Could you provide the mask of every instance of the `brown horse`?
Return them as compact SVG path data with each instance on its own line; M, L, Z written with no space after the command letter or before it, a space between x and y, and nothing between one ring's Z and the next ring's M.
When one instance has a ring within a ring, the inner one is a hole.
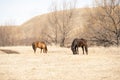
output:
M71 46L71 51L72 49L73 54L79 54L78 47L82 47L83 53L84 55L84 48L85 50L87 55L88 55L88 51L87 40L83 39L84 38L79 39L75 38L77 39L74 39Z
M34 51L34 53L36 53L36 49L39 48L41 49L41 53L42 53L42 49L43 49L43 53L47 53L47 44L46 46L45 42L41 42L37 41L38 42L33 42L32 45L32 47Z

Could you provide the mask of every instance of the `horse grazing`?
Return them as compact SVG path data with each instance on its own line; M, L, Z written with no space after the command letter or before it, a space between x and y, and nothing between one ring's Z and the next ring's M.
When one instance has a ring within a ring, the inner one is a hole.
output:
M83 53L84 55L84 48L85 50L87 55L88 55L88 51L87 40L86 40L82 38L81 39L75 38L72 43L71 48L71 49L74 55L75 54L79 54L78 47L82 47Z
M33 42L32 45L32 47L34 51L34 53L36 53L36 49L39 48L41 49L41 53L42 53L42 49L43 49L43 53L47 53L47 44L46 46L45 42L41 42L37 41L38 42Z

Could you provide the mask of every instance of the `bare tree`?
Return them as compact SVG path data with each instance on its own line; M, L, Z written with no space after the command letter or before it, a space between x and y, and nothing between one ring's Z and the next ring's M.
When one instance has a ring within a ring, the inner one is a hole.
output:
M52 27L50 28L52 28L52 32L54 36L54 40L56 44L60 43L61 46L65 46L65 41L68 36L68 35L72 28L72 21L74 17L74 14L76 5L76 1L74 0L70 2L66 1L65 1L61 4L63 5L57 6L57 3L54 3L54 6L53 4L51 8L52 13L48 16L49 23Z
M95 41L99 44L103 44L105 46L111 45L115 45L119 46L120 44L120 0L95 0L96 8L91 9L91 13L90 11L88 18L87 16L87 20L88 24L85 26L87 26L86 30L87 28L87 32L89 32L89 35L91 39Z
M0 46L8 46L19 45L19 42L21 38L19 27L13 26L0 26L0 38L1 36L0 41Z
M1 26L0 29L0 38L1 36L0 41L0 46L5 46L5 43L7 39L5 32L6 31L4 27Z

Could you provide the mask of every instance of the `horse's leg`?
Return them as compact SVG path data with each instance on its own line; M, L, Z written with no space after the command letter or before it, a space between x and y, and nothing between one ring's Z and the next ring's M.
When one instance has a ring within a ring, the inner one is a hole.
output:
M34 48L34 53L36 53L36 49L38 48Z
M84 46L82 46L83 54L84 56Z
M79 51L77 46L77 54L79 54Z
M43 53L45 53L45 49L43 49Z
M77 54L77 48L76 45L73 51L73 54Z
M78 47L77 45L76 48L76 53L79 54Z
M42 50L41 48L41 52L42 54Z
M88 48L89 47L85 46L85 50L87 55L88 55Z

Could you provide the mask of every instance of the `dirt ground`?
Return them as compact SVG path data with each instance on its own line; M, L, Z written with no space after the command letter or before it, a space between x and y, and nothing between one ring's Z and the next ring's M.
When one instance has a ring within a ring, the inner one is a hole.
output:
M41 50L37 49L37 54L34 54L32 49L31 46L16 46L12 47L0 47L0 80L120 80L120 46L119 48L115 47L103 48L105 47L90 47L89 50L89 55L82 55L82 51L80 47L79 50L80 54L78 55L73 55L70 48L62 48L54 46L48 46L48 52L49 53L45 54L38 52Z

